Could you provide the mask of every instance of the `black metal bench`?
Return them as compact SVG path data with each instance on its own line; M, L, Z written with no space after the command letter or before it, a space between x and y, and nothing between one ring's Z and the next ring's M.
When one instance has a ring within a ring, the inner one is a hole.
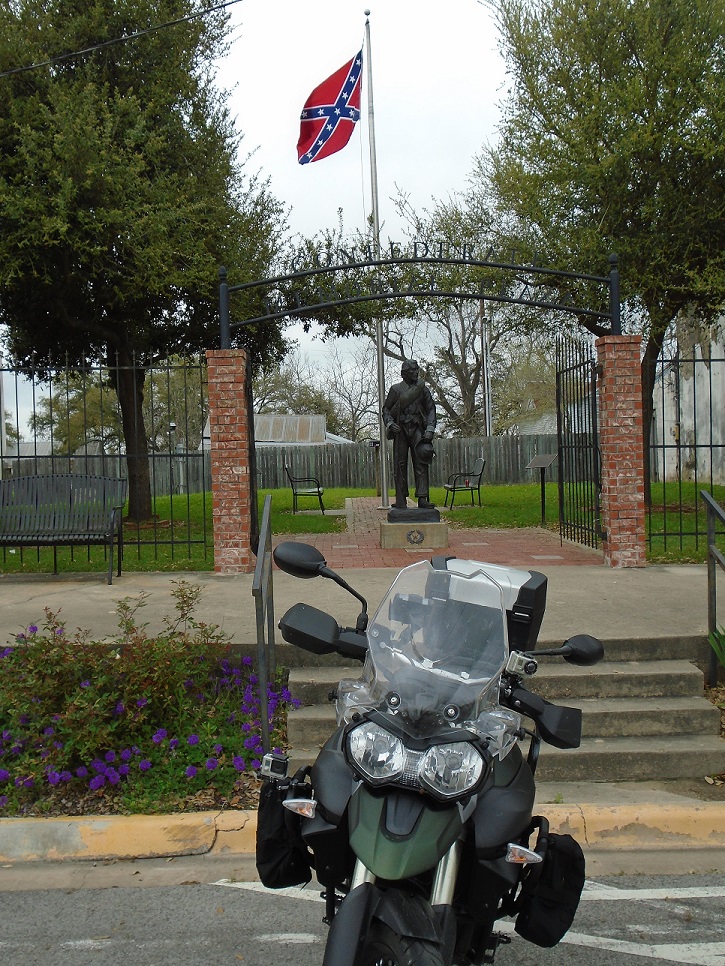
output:
M54 546L54 573L58 573L56 546L103 544L108 548L108 584L112 583L114 543L117 547L117 576L121 575L123 548L122 512L126 499L127 480L75 474L55 474L12 478L0 481L0 546Z

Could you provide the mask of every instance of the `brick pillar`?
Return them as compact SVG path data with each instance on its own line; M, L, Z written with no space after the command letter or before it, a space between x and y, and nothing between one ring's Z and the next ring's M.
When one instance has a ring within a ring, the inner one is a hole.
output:
M207 350L210 436L215 572L222 574L248 573L254 570L254 559L250 544L251 520L251 482L249 466L248 433L248 415L245 388L246 368L246 354L242 349Z
M646 563L645 536L644 463L642 400L640 357L641 337L612 335L597 339L596 346L601 372L598 395L599 440L602 466L602 492L601 496L602 526L606 533L604 544L605 562L612 567L644 567Z

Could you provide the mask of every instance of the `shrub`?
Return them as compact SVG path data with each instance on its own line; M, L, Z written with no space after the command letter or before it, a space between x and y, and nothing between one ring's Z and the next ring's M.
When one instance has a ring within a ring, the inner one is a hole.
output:
M262 754L259 688L250 657L233 658L228 637L215 626L198 622L192 615L201 591L179 580L174 591L176 616L164 621L164 632L152 637L136 619L146 595L135 601L126 598L118 604L119 636L111 642L97 643L81 632L70 637L58 615L46 610L44 626L30 625L11 645L0 649L0 816L48 812L74 801L77 811L110 810L133 812L195 808L221 800L232 801L239 776L257 772ZM292 699L281 678L268 689L271 743L282 744L286 708Z

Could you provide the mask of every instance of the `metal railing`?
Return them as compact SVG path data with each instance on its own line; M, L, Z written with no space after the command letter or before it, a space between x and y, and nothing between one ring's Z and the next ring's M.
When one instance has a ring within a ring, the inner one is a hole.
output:
M716 520L725 525L725 511L712 497L707 491L701 490L700 495L705 503L707 510L707 535L708 551L707 562L708 584L708 636L717 632L717 576L716 565L725 572L725 557L716 546ZM710 687L716 687L718 680L718 660L715 650L711 647L708 683Z
M648 550L660 552L690 550L695 552L705 545L707 533L706 508L700 496L704 488L717 499L722 499L718 488L725 484L725 422L724 417L725 355L720 351L703 356L698 346L691 354L658 359L652 402L653 408L649 447L650 493L648 512Z
M252 594L255 599L256 619L258 672L260 695L260 713L263 749L266 754L270 752L270 737L268 693L269 685L276 680L275 632L272 567L271 512L271 495L266 495L264 504L257 551L257 558L252 587Z

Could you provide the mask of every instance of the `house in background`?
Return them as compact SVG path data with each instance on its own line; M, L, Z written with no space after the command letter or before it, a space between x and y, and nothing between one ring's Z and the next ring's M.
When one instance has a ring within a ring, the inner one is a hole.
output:
M254 414L255 443L258 447L269 446L321 446L337 444L352 444L351 440L328 432L326 428L326 419L325 415ZM210 442L209 418L207 418L200 447L204 450L208 450Z
M653 481L692 480L725 484L725 339L721 336L697 340L680 338L676 355L670 359L659 359L653 398L653 412L651 432L650 462Z

